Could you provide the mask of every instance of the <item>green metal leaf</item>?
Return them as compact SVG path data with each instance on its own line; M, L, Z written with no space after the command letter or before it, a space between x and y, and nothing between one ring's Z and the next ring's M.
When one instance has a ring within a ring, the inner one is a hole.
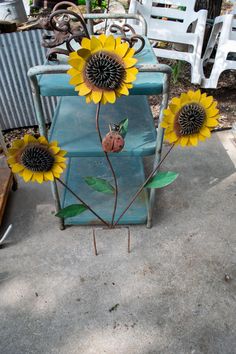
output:
M114 188L107 180L99 178L89 176L84 178L85 181L90 187L99 192L107 194L113 194L114 192Z
M170 184L175 181L179 174L175 172L167 171L169 172L161 172L157 173L154 177L153 176L150 180L145 186L147 188L162 188Z
M123 120L119 123L120 129L120 133L123 138L125 138L126 135L128 130L128 118L127 118Z
M73 217L78 215L87 210L87 207L85 205L81 204L72 204L60 210L55 216L63 218Z

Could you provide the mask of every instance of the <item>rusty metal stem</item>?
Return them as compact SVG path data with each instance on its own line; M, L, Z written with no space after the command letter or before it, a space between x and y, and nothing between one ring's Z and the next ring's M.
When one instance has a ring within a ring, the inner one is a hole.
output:
M118 185L116 175L114 170L110 159L107 153L104 151L105 156L108 163L113 176L114 181L115 185L115 196L113 212L112 216L111 227L112 228L114 224L115 214L116 214L118 195ZM101 145L102 147L102 139L99 122L99 116L101 103L100 102L97 104L96 117L96 129L97 129Z
M71 188L67 186L61 179L57 178L57 181L67 189L71 194L85 206L86 206L88 210L94 214L102 223L109 227L110 227L110 224L108 223L96 213L93 209L78 196L77 195L77 194L70 189Z
M95 231L93 228L93 239L94 251L96 257L98 254L97 249L96 238Z
M131 239L130 230L128 226L128 253L132 252L131 251Z
M136 193L132 198L129 204L128 205L121 214L117 220L114 224L115 227L117 225L119 221L122 217L127 211L139 195L145 187L145 186L154 175L166 158L169 154L173 148L175 144L172 144L170 148L160 162L155 168L149 175L145 181L141 186Z

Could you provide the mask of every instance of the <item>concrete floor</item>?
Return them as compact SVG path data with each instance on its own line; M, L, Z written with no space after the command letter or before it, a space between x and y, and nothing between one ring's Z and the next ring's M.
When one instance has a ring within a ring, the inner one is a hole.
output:
M61 354L201 354L236 354L236 163L231 160L229 154L235 159L236 151L231 141L231 133L218 133L224 141L224 147L216 134L205 144L196 149L176 149L162 168L180 172L180 176L174 184L158 192L154 226L150 231L143 226L131 226L132 244L132 254L126 254L127 239L125 230L97 231L98 257L93 256L91 227L72 227L62 232L58 230L56 219L53 214L54 209L48 185L20 184L19 190L10 196L5 223L13 222L13 231L9 237L4 248L0 249L0 354L52 353ZM229 275L229 281L225 281L225 274Z

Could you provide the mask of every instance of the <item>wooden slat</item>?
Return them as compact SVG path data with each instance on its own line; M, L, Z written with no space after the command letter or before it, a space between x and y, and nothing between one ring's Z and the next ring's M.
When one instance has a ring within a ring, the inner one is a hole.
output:
M12 180L13 176L9 168L0 168L0 226L2 221L2 220L6 204L8 195L12 185Z

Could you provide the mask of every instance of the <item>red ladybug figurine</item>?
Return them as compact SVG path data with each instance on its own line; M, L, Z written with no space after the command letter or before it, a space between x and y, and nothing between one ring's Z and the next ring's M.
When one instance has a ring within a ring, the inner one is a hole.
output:
M110 125L110 132L108 132L102 141L103 150L108 153L109 152L119 152L123 149L125 142L119 131L119 126L115 125L114 125L113 129Z

